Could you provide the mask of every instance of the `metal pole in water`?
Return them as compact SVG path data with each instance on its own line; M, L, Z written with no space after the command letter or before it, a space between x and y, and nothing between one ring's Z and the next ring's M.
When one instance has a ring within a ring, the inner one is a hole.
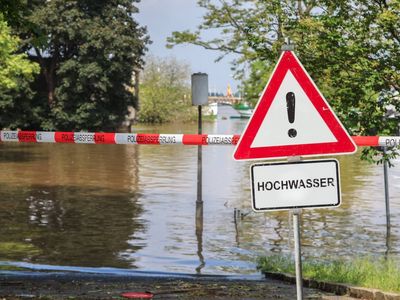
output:
M195 221L196 228L195 232L197 240L197 254L199 258L199 264L196 268L196 273L201 275L201 271L205 264L203 253L202 254L203 248L203 211L202 188L202 146L198 146L198 162L197 185L197 193ZM201 106L199 106L199 134L201 134Z
M203 269L205 265L205 262L204 257L202 252L203 250L203 202L201 201L202 202L197 201L196 204L196 218L195 222L196 224L196 228L195 232L197 241L197 254L199 258L199 264L195 269L197 274L201 274L202 267Z
M200 263L196 269L196 273L200 274L202 269L205 264L203 253L203 210L202 187L202 147L200 144L198 147L197 174L197 192L195 220L196 224L196 235L198 248L197 251ZM204 73L194 73L191 77L191 89L192 105L197 106L198 108L198 134L201 135L202 133L202 105L208 104L208 75Z
M300 233L300 219L301 211L300 209L296 209L294 210L293 211L293 227L294 237L295 259L296 280L296 284L297 300L303 300L303 291L302 270L301 252Z
M385 195L386 215L387 238L386 242L387 246L389 252L390 241L389 243L390 237L390 229L391 225L390 216L389 190L388 171L388 162L384 161L383 165L384 171L384 183ZM383 153L386 154L387 148L383 146Z
M202 155L202 145L198 146L198 161L197 166L198 170L197 177L197 203L202 203ZM198 134L201 135L202 133L202 108L200 104L198 107Z

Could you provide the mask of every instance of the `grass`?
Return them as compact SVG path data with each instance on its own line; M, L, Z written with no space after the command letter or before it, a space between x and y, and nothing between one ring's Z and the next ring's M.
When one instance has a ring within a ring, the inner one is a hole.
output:
M359 286L378 289L383 291L400 292L400 263L390 258L386 259L382 258L376 259L369 256L364 258L358 258L352 261L333 261L328 263L313 261L303 261L302 265L303 277L315 280L349 284ZM261 271L268 272L274 272L291 274L295 274L294 262L290 258L276 255L259 258L258 267Z
M40 253L40 250L36 248L36 247L32 245L27 243L17 242L0 242L0 257L14 256L25 255L36 255Z
M15 266L9 265L0 265L0 271L29 271L29 269Z

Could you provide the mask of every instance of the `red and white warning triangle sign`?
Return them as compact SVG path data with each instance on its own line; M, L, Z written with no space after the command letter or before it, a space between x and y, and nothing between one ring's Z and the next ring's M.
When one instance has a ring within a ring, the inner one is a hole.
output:
M292 156L315 156L331 154L337 154L354 153L357 149L355 144L318 89L294 53L290 51L284 51L281 56L259 100L254 112L237 145L234 154L234 159L241 160L271 159Z

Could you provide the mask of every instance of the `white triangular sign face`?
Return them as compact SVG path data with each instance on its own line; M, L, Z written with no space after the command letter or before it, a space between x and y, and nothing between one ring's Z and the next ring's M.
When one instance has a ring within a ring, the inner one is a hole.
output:
M337 140L320 115L289 69L276 94L276 98L286 100L286 95L291 91L294 95L295 102L294 115L294 121L290 123L286 101L273 101L250 147L281 146L303 144L309 144L325 142L336 142ZM289 137L288 131L292 128L296 130L296 138Z
M354 153L357 149L355 144L309 76L295 55L289 51L284 51L267 85L264 90L252 116L237 145L233 157L238 160L250 160L276 158L292 156L315 156L331 154L337 154Z

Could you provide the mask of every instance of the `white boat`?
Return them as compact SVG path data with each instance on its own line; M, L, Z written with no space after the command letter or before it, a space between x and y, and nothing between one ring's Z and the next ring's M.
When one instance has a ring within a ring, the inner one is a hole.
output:
M237 112L240 116L240 118L250 118L253 113L254 109L250 106L248 102L244 101L233 106Z
M209 104L209 105L205 107L204 115L208 115L215 116L218 114L218 103L213 103Z
M241 118L250 118L253 113L254 110L252 109L248 109L246 110L237 110L237 111L239 114Z

